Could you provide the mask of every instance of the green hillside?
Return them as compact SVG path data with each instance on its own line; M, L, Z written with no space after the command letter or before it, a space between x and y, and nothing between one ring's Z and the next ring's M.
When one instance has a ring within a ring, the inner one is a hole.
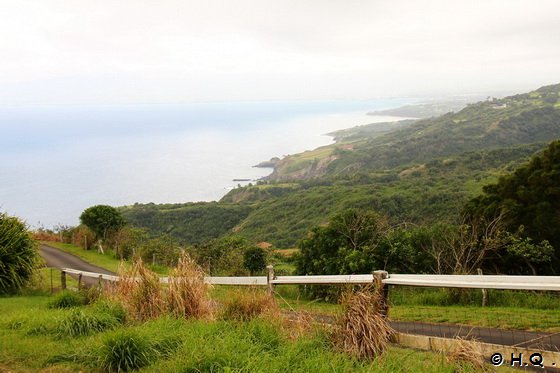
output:
M146 228L151 236L167 234L181 242L196 244L201 243L228 233L248 215L252 209L250 206L234 204L212 202L206 203L173 204L156 205L152 204L137 204L120 208L128 223L134 226Z
M167 233L183 242L196 243L235 232L255 242L268 241L281 248L291 247L313 227L326 221L335 213L347 208L361 208L375 210L387 216L393 224L408 222L419 224L452 219L468 200L481 192L483 185L497 181L499 176L512 171L542 149L551 141L560 137L560 84L541 88L533 92L469 105L461 111L429 119L362 126L335 133L336 144L284 158L276 167L275 171L267 181L230 191L220 202L170 205L138 205L122 208L126 218L134 225L148 228L152 234Z
M283 180L295 177L302 179L332 175L352 175L357 172L374 171L427 162L432 159L455 155L474 150L492 149L538 142L548 142L560 137L560 84L541 88L530 93L485 101L469 105L457 113L449 113L439 117L421 120L414 123L408 122L397 123L393 125L394 130L383 133L373 131L377 124L355 128L353 135L352 130L342 131L334 135L343 140L332 146L329 162L323 162L321 170L315 168L312 173L305 173L290 165L298 162L299 155L288 157L282 160L270 180ZM319 163L323 160L316 156L315 163ZM387 129L385 123L380 129Z

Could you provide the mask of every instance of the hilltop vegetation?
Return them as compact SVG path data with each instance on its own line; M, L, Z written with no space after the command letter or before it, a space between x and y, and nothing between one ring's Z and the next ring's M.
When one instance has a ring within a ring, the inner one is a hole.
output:
M160 235L164 233L180 241L195 244L201 243L228 233L238 224L249 215L252 209L249 205L210 202L205 203L168 204L162 205L148 204L144 205L137 204L133 206L121 207L121 211L130 225L146 228L150 235Z
M560 138L560 85L552 85L529 93L471 104L457 113L451 113L435 118L381 125L374 124L334 133L338 141L332 145L285 158L278 163L274 174L265 181L230 191L220 202L167 205L138 205L122 208L123 214L132 225L146 228L153 234L164 232L185 243L195 244L235 232L253 242L267 241L280 248L293 247L313 227L327 222L330 217L348 208L373 210L387 217L389 224L411 223L424 225L439 222L453 222L466 202L480 194L484 185L497 182L499 177L512 172L554 139Z

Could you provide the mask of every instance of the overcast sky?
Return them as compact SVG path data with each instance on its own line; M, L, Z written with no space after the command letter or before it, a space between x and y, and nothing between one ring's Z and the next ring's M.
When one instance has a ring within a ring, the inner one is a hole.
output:
M376 1L282 0L272 1L148 0L0 0L0 104L154 103L227 100L359 99L393 96L498 91L521 91L560 82L560 0L413 1L409 0Z

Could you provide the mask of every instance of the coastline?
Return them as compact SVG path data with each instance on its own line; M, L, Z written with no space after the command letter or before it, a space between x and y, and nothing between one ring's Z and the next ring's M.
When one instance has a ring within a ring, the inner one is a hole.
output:
M301 102L293 111L285 111L278 107L268 114L268 103L262 109L238 113L216 112L210 109L221 109L223 105L205 105L202 113L189 107L184 109L173 107L170 113L165 107L150 108L99 108L93 112L89 108L63 107L46 110L21 110L11 119L16 127L1 140L7 143L17 143L24 137L29 145L12 150L9 146L0 151L0 174L6 181L0 191L0 201L5 212L19 216L33 227L53 227L57 225L76 225L78 217L85 208L98 204L117 206L154 203L159 204L220 200L230 189L271 175L275 169L250 167L272 157L282 158L335 143L330 132L373 122L374 118L366 115L367 110L331 112L337 108L316 110L314 102L309 111L303 110ZM370 108L391 106L385 101L367 103ZM64 166L64 172L55 174L50 171L56 164ZM88 118L84 125L76 126L77 118ZM56 123L56 126L37 126L39 118L43 123ZM132 124L138 121L143 124L138 128ZM249 179L253 181L231 181L234 179Z
M336 129L320 135L330 137L329 142L318 146L314 148L305 150L301 152L285 155L281 157L276 156L252 166L254 168L266 168L272 170L269 174L253 181L265 181L289 179L302 179L310 176L310 170L306 168L305 164L295 172L285 173L281 171L282 168L293 167L294 162L301 162L306 159L312 158L315 164L313 170L319 170L337 158L330 155L331 151L324 151L341 144L345 138L340 134L356 132L363 128L375 128L379 126L379 133L384 133L394 129L392 128L395 123L403 123L416 120L415 118L367 114L363 113L369 123L363 124L357 124Z

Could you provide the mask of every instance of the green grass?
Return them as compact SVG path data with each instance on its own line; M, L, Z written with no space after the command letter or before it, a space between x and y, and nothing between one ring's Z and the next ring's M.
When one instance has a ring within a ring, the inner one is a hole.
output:
M392 319L402 321L417 321L435 323L447 323L486 327L554 332L560 331L560 295L555 293L505 290L488 290L488 306L482 308L482 292L477 289L439 289L423 288L391 287L390 294L390 310L389 315Z
M560 332L560 310L543 310L527 308L505 307L453 306L408 306L392 306L389 311L389 315L392 320L401 321L411 321L431 323L443 323L495 328L508 329L530 330L544 332Z
M141 372L223 372L227 371L246 372L286 372L331 371L342 372L455 372L462 368L456 364L447 362L444 355L391 346L387 354L373 362L360 362L332 349L324 332L317 331L294 341L287 338L275 322L255 320L247 323L220 321L187 321L163 318L137 325L121 325L112 330L101 328L82 333L56 335L49 332L63 321L72 320L78 310L52 310L47 308L49 296L0 297L0 312L3 316L0 322L0 370L19 372L50 371L60 372L113 370L136 367ZM78 309L81 314L94 315L97 311L94 306L85 306Z

